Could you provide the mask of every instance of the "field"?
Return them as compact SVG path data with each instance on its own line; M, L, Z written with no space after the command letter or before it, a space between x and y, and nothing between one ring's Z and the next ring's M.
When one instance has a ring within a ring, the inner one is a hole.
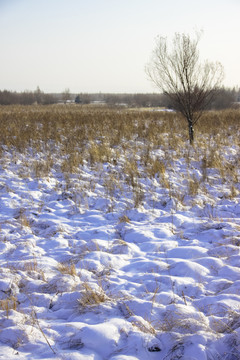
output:
M52 106L0 107L0 359L117 360L240 360L240 352L240 113L239 109L217 112L207 112L196 126L194 146L189 146L187 124L176 112L67 105Z

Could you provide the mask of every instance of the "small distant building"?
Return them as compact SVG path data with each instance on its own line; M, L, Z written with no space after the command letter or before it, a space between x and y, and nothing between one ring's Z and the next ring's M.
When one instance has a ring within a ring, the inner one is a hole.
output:
M98 106L106 105L106 101L102 100L93 100L95 101L91 101L90 104L95 105L100 105Z

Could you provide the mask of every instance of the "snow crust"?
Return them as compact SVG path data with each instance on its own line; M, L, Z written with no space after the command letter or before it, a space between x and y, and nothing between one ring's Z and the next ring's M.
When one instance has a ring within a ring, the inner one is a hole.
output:
M92 168L86 161L76 174L71 174L69 184L60 171L54 170L46 177L38 178L22 175L24 155L31 164L31 151L27 155L6 150L0 170L0 265L0 315L0 359L133 360L168 360L173 359L196 360L240 360L240 213L239 196L227 197L229 190L228 185L220 180L217 170L209 169L209 175L212 179L208 190L209 196L200 192L195 197L187 194L187 184L181 176L188 171L201 179L200 162L189 165L182 159L173 160L171 183L174 189L182 188L186 193L185 203L180 203L170 190L163 188L156 177L151 179L140 173L138 180L145 194L136 207L129 189L122 183L122 190L116 189L107 194L104 183L114 170L120 173L123 165L114 166L108 162ZM225 154L231 156L233 150L230 145Z

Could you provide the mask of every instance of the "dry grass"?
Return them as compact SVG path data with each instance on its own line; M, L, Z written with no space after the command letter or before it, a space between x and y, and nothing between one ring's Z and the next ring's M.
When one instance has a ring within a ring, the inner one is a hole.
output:
M63 274L67 274L72 276L76 276L77 274L75 264L71 263L59 263L57 268L59 272L61 272Z
M192 196L196 196L198 194L199 188L199 183L197 179L195 178L191 179L189 181L189 194Z
M174 212L177 208L197 204L200 194L204 200L201 205L203 217L211 222L218 220L216 193L217 186L224 188L223 198L230 198L237 202L239 195L240 141L239 110L232 110L217 112L206 112L196 128L196 139L193 147L189 146L187 127L183 118L174 113L169 113L107 108L99 108L88 106L10 106L0 108L0 165L6 169L12 163L21 177L31 177L38 180L62 173L63 177L55 186L62 200L72 201L73 213L87 210L93 199L99 200L99 196L107 200L106 211L114 211L114 204L118 203L120 208L119 228L132 226L127 211L142 206L151 209L166 208L172 216L171 232L186 240L180 228L176 228L174 221ZM154 335L160 332L173 332L180 329L183 333L191 333L208 328L200 313L197 318L190 319L179 310L177 314L169 312L156 323L146 320L137 319L132 323L138 331ZM83 312L97 308L105 304L112 304L115 300L103 286L84 282L77 303L77 310ZM11 269L12 272L25 271L27 276L45 281L44 275L35 258L19 265L18 269ZM14 220L20 224L23 232L35 227L29 209L20 209ZM225 323L213 322L215 332L229 332L239 324L239 312L229 314L229 321ZM8 318L10 310L18 310L18 301L12 296L0 301L0 308ZM58 263L57 269L61 274L73 276L78 275L74 263ZM126 251L128 244L122 239L122 232L119 230L119 239L114 242L114 251ZM81 255L89 251L102 251L103 246L93 242L85 247ZM123 302L123 312L128 319L134 315L127 303ZM152 295L152 307L155 306L156 298L159 289L157 285ZM239 247L239 237L229 238L229 242ZM188 307L187 299L182 291L182 301ZM42 331L35 312L34 317L38 327ZM172 281L173 302L175 300L175 289ZM39 207L35 212L41 212L43 204L39 203ZM7 191L14 191L8 186L4 185ZM48 233L48 238L55 235ZM221 256L228 256L226 252Z
M80 311L85 311L94 308L107 301L110 301L110 299L106 294L102 287L100 286L99 285L98 289L94 289L87 283L83 283L83 290L82 290L80 298L78 300L78 307Z
M130 220L128 216L124 214L125 215L122 215L119 219L119 223L130 223Z
M26 213L26 209L20 208L17 213L15 217L19 222L22 228L26 227L30 227L30 222L29 218L28 218Z
M229 189L225 196L234 199L239 195L239 171L240 159L238 150L240 145L239 126L239 110L231 110L206 112L195 128L195 143L193 147L189 146L187 128L185 121L181 116L175 113L156 112L147 110L142 111L125 109L103 108L87 106L54 106L0 106L0 164L4 167L8 166L8 161L16 161L19 157L23 159L17 170L22 177L31 176L37 179L50 176L52 172L57 172L61 171L64 175L66 192L71 189L77 210L79 206L87 206L88 201L86 195L88 191L96 192L96 183L89 178L84 182L81 177L81 170L86 163L98 176L100 185L104 187L106 195L110 202L106 211L114 211L115 197L129 196L129 207L139 207L146 199L146 192L141 183L143 179L157 180L157 186L166 190L167 194L180 206L184 206L184 198L187 193L193 200L203 191L207 197L210 187L220 179ZM30 227L30 223L25 213L21 213L19 219L23 227ZM176 188L172 188L174 172L183 178ZM237 151L226 158L226 149L229 145L234 146ZM187 168L187 173L176 166L179 161ZM202 176L195 177L195 168L200 170Z
M135 327L140 331L147 334L156 335L157 333L157 331L151 323L152 322L142 319L138 319L140 320L133 321L132 324Z
M2 310L5 312L7 319L9 316L10 309L11 310L17 310L17 306L18 304L17 300L15 296L11 296L3 300L0 300L0 310Z

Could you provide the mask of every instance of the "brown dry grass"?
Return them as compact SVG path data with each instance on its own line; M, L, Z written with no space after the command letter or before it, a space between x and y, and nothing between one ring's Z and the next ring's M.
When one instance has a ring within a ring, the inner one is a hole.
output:
M230 199L238 196L239 171L240 159L238 151L230 157L225 156L227 146L231 145L238 149L240 145L239 126L240 110L231 110L206 112L197 125L195 131L195 142L193 147L189 146L187 128L185 121L181 116L175 113L168 113L144 110L137 110L106 108L100 108L88 106L0 106L0 165L7 166L6 154L13 161L22 156L22 164L18 171L21 177L31 176L38 179L50 176L52 171L63 171L66 190L73 186L71 179L72 174L80 174L82 166L86 164L99 173L101 183L114 206L114 193L120 195L128 190L132 195L132 204L136 207L140 206L145 197L144 190L141 185L141 179L145 178L156 179L160 187L165 188L171 195L178 194L177 202L186 193L194 197L202 191L205 183L210 181L209 176L212 169L217 170L222 182L228 185ZM181 174L188 184L187 188L171 189L171 178L175 170L175 163L180 159L188 166L188 174ZM76 191L74 197L79 199L78 192L95 191L95 184L85 182L81 189ZM198 181L193 177L194 163L196 163L202 174ZM104 164L108 164L108 173L104 174L100 167ZM22 219L25 227L29 224ZM155 153L161 149L161 155Z

